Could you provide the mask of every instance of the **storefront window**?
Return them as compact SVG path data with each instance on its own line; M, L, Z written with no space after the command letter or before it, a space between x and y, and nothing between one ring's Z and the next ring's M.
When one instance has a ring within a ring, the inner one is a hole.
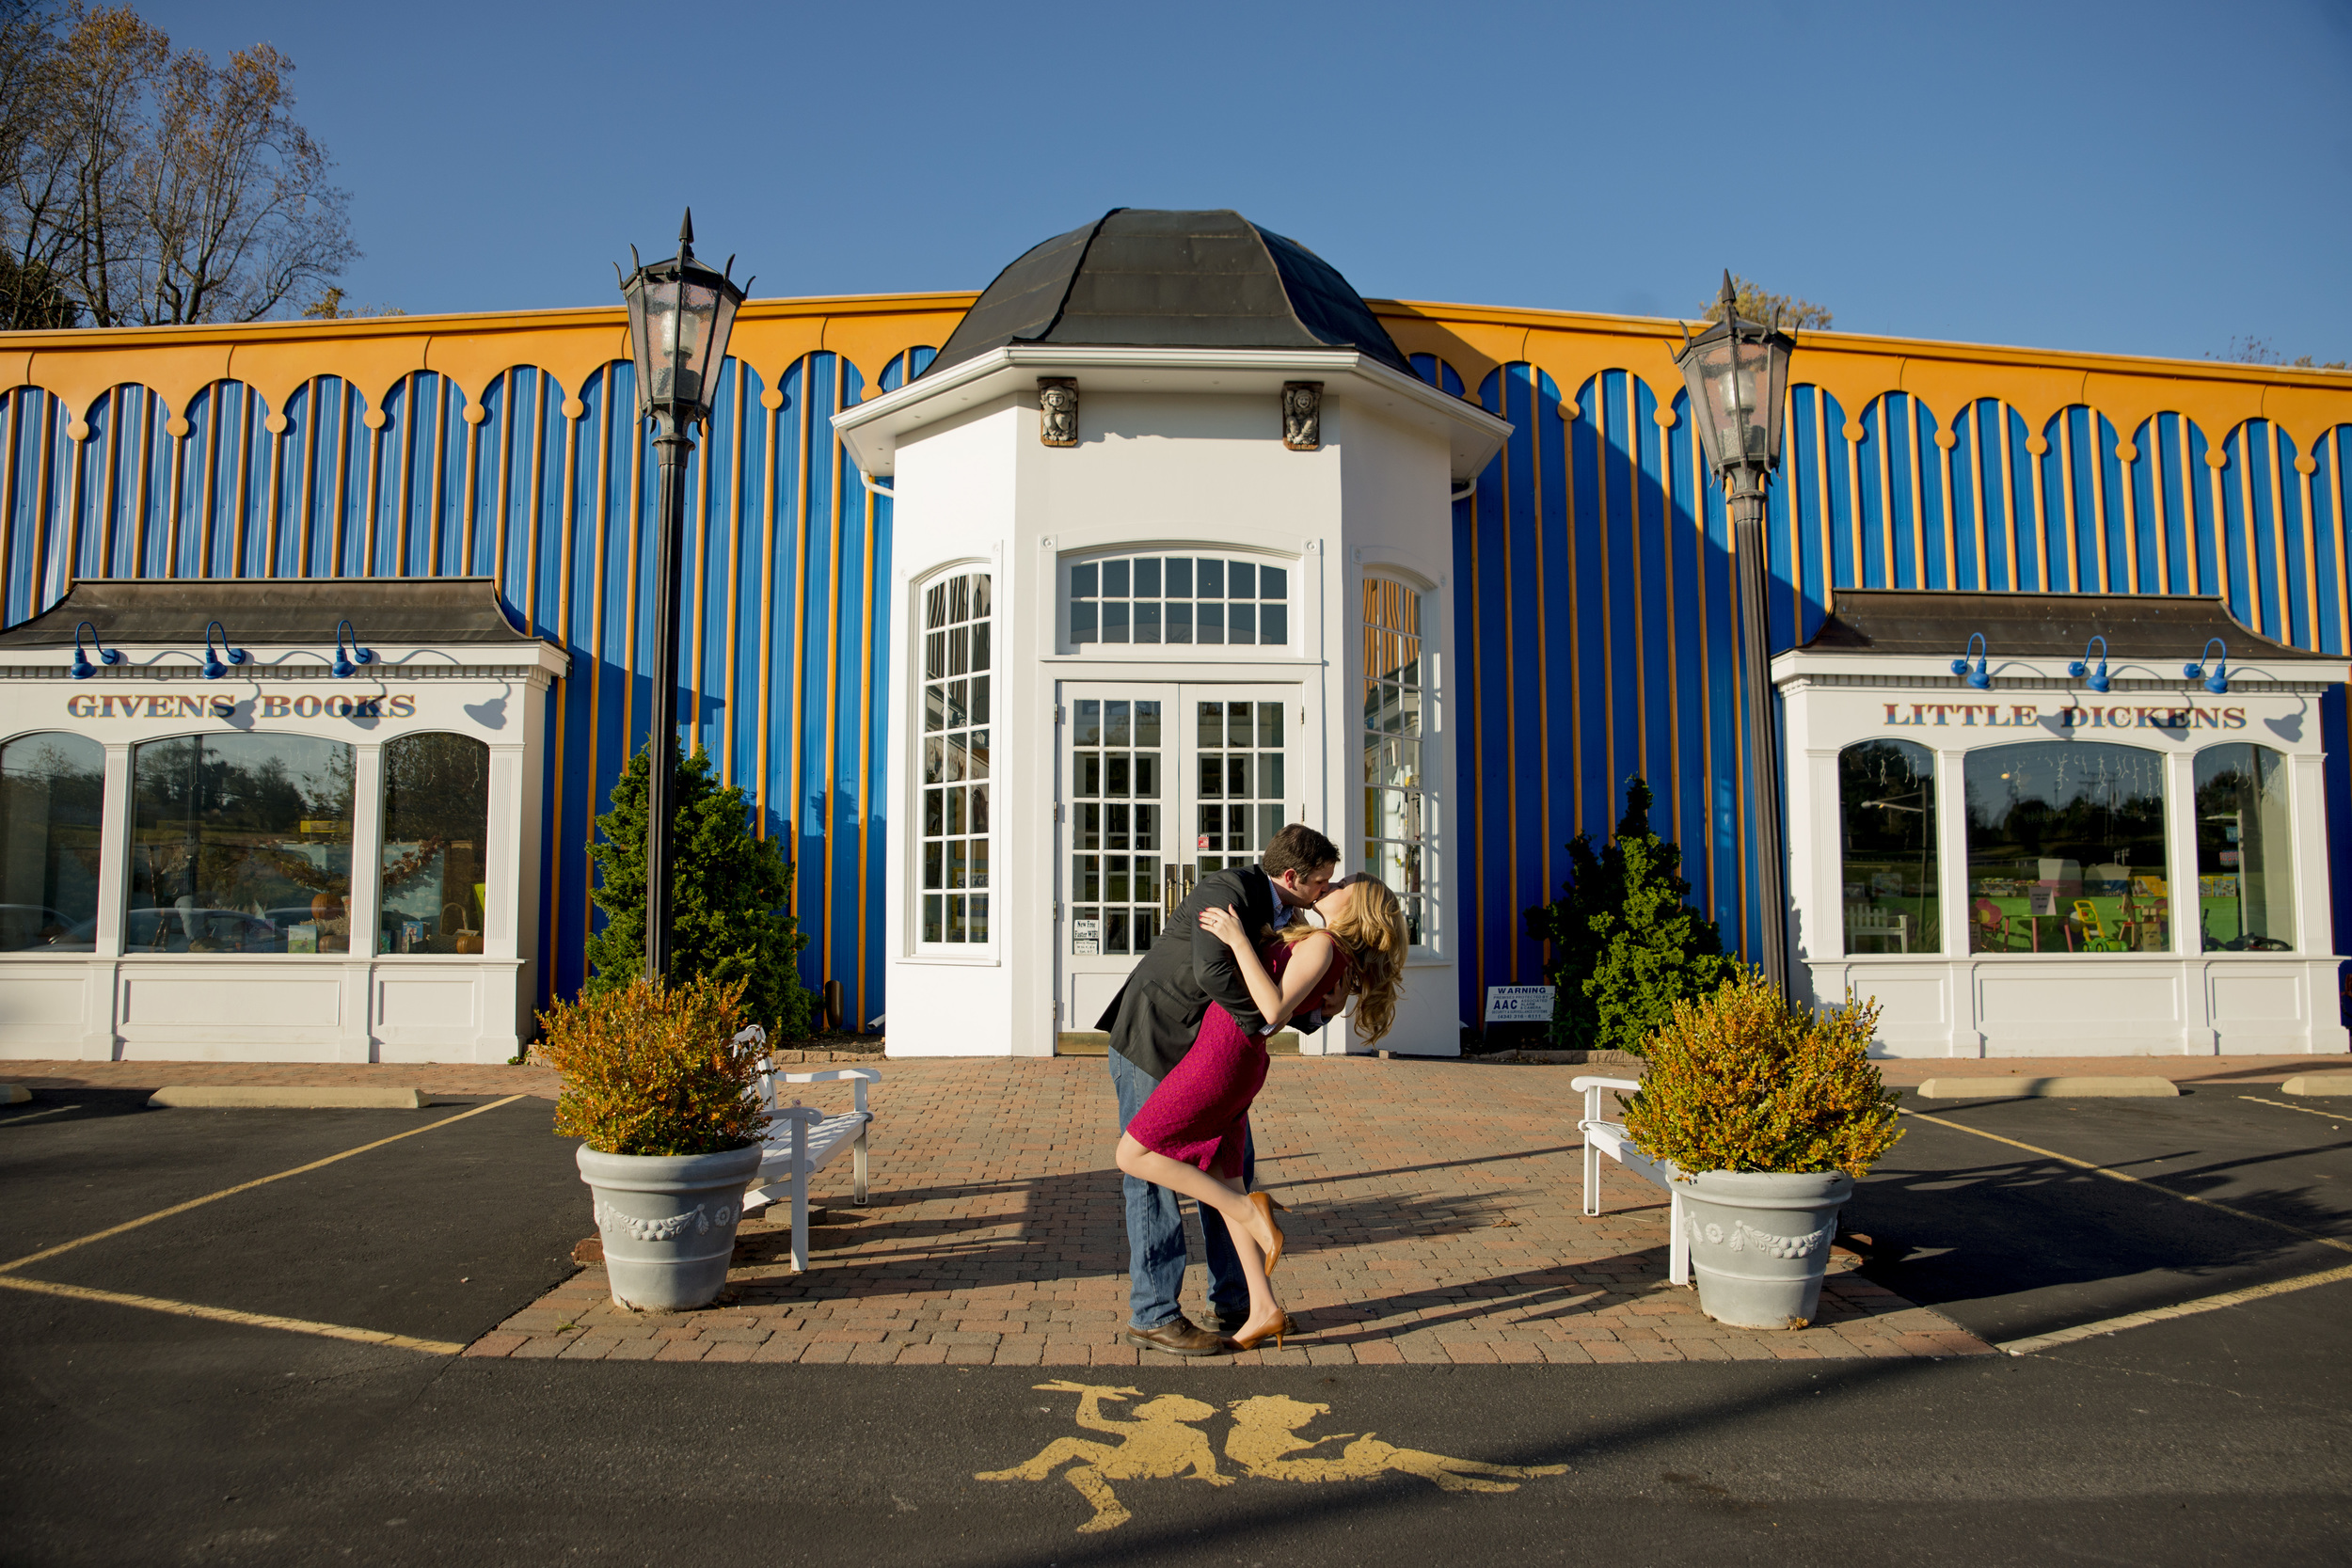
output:
M133 755L134 808L125 952L326 954L349 951L348 899L352 855L354 747L332 740L290 735L228 735L182 737L141 744Z
M1926 746L1903 740L1876 740L1845 748L1838 757L1845 953L1930 954L1942 952L1938 892L1935 765Z
M923 594L923 705L920 934L922 942L965 947L988 942L990 933L992 577L971 572L933 583Z
M2203 951L2288 951L2294 942L2292 832L2288 807L2285 757L2273 750L2250 744L2232 744L2204 749L2195 759L2199 913Z
M1427 945L1430 940L1430 798L1423 769L1425 672L1422 643L1421 594L1396 581L1367 578L1362 587L1363 698L1361 704L1365 840L1362 867L1386 883L1401 902L1411 944Z
M1288 567L1257 562L1216 558L1157 555L1092 560L1071 566L1069 583L1069 641L1073 647L1098 643L1280 646L1288 643Z
M380 882L382 908L377 938L379 951L405 954L480 954L484 950L489 748L479 740L454 734L422 733L394 738L384 749L384 828Z
M96 740L64 732L20 736L0 747L0 951L93 951L98 894L103 749Z
M1974 751L1965 757L1970 951L1980 953L2103 953L2168 951L2170 943L2171 895L2167 880L2164 757L2141 749L2095 743L2042 742Z

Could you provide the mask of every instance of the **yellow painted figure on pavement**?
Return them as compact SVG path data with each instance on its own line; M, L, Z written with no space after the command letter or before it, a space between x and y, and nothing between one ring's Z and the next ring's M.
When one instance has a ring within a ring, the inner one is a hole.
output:
M1081 1534L1113 1529L1133 1516L1111 1489L1110 1481L1187 1477L1216 1485L1230 1485L1235 1478L1218 1470L1215 1446L1196 1423L1218 1413L1213 1405L1180 1395L1164 1395L1134 1408L1135 1420L1115 1420L1103 1414L1103 1402L1141 1397L1139 1389L1059 1380L1035 1386L1040 1391L1078 1393L1076 1422L1081 1428L1120 1437L1117 1444L1074 1437L1057 1438L1029 1462L1009 1469L976 1473L979 1481L1046 1480L1064 1464L1063 1477L1094 1509ZM1329 1412L1329 1406L1270 1394L1233 1402L1224 1454L1250 1479L1311 1482L1369 1480L1390 1472L1418 1476L1447 1491L1512 1492L1525 1479L1563 1474L1565 1465L1518 1466L1494 1465L1396 1447L1365 1432L1305 1438L1298 1429ZM1336 1456L1301 1457L1325 1444L1346 1441Z
M1140 1389L1057 1381L1035 1386L1040 1391L1073 1392L1080 1396L1075 1419L1080 1428L1120 1436L1118 1445L1071 1437L1057 1438L1027 1463L1010 1469L976 1473L976 1481L1045 1480L1059 1465L1079 1460L1063 1477L1094 1509L1092 1519L1078 1528L1081 1534L1110 1530L1132 1517L1111 1490L1109 1481L1170 1479L1186 1474L1214 1485L1229 1485L1233 1479L1219 1472L1208 1435L1188 1424L1216 1414L1215 1406L1179 1395L1165 1395L1135 1407L1135 1421L1112 1420L1102 1414L1102 1402L1140 1396Z
M1419 1476L1448 1491L1512 1492L1520 1480L1565 1473L1565 1465L1515 1466L1487 1464L1391 1446L1370 1433L1338 1433L1312 1439L1302 1437L1296 1429L1329 1411L1329 1406L1270 1394L1232 1402L1233 1425L1225 1442L1225 1456L1257 1479L1311 1481L1369 1479L1389 1471ZM1353 1438L1336 1458L1294 1457L1323 1444Z

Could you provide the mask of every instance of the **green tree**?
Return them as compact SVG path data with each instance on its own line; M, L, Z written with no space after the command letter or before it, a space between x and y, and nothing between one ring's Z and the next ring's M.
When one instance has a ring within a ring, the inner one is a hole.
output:
M673 980L680 985L698 977L745 984L741 1010L781 1041L807 1036L812 998L799 983L795 957L808 941L786 909L794 873L775 844L751 832L749 805L740 787L717 787L710 759L700 747L680 766L676 792ZM596 817L589 852L598 876L590 897L606 917L605 927L589 937L586 958L593 970L582 995L593 999L627 988L642 974L644 965L650 750L632 756L612 791L610 813Z
M1551 943L1554 958L1546 974L1558 990L1551 1036L1565 1048L1643 1052L1651 1034L1669 1020L1676 1001L1708 996L1740 972L1737 960L1724 954L1718 926L1688 902L1691 886L1679 874L1680 850L1650 829L1651 790L1639 776L1628 779L1626 809L1611 841L1598 851L1581 832L1567 847L1571 872L1559 899L1525 911L1528 937Z
M1776 312L1782 328L1829 330L1833 323L1833 312L1827 308L1786 294L1769 293L1753 280L1733 275L1737 312L1742 319L1769 325ZM1710 323L1719 319L1721 312L1720 301L1709 300L1701 318Z

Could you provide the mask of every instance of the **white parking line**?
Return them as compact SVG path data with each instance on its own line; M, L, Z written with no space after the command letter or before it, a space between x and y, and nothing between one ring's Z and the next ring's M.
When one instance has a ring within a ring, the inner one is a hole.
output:
M243 1325L276 1329L443 1355L459 1355L466 1347L459 1343L426 1339L378 1331L267 1314L258 1314L183 1302L92 1289L85 1287L0 1275L0 1288L58 1297L128 1307Z
M2315 1233L2287 1223L2203 1197L2166 1188L2145 1179L1957 1122L1904 1109L1901 1115L1987 1139L2065 1164L2120 1182L2131 1183L2172 1198L2281 1230L2341 1251L2352 1252L2352 1242Z
M2239 1099L2328 1118L2342 1124L2347 1117L2347 1114L2340 1111L2329 1111L2249 1095L2240 1095Z
M1995 1343L1994 1348L2012 1355L2024 1355L2118 1331L2208 1312L2319 1286L2352 1279L2352 1264L2282 1281L2223 1292L2175 1306L2137 1312L2037 1336Z
M70 1104L23 1115L0 1118L0 1127L8 1127L72 1112L84 1108L77 1104Z
M252 1189L317 1169L406 1138L421 1135L526 1098L517 1093L421 1127L295 1167L208 1194L135 1219L0 1264L0 1276L36 1262Z

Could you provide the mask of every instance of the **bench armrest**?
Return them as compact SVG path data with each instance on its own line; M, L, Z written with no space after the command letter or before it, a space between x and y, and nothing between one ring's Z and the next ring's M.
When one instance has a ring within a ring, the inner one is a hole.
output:
M861 1116L869 1116L866 1088L869 1083L880 1083L882 1076L878 1069L864 1068L847 1068L776 1075L784 1082L791 1084L810 1084L847 1081L852 1084L854 1110Z
M1571 1080L1571 1091L1583 1093L1585 1097L1584 1123L1600 1120L1600 1096L1605 1089L1625 1092L1638 1091L1640 1085L1637 1080L1590 1075L1581 1075Z

